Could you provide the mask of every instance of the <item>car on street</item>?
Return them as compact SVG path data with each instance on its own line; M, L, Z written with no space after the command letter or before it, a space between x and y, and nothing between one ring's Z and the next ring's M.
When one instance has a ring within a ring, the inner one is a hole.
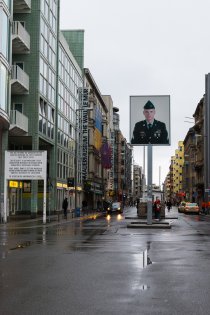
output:
M200 212L199 207L197 203L186 203L186 204L184 208L184 212L185 214L190 213L195 213L199 214Z
M183 201L179 204L178 209L179 214L180 213L184 213L184 211L186 203L187 202Z
M113 212L118 213L122 213L123 211L122 207L121 202L114 202L111 204L110 213L115 213Z

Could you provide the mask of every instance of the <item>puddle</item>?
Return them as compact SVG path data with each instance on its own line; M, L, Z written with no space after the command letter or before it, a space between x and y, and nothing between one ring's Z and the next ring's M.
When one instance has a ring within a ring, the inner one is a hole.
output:
M3 251L1 255L2 260L3 259L7 258L8 254L8 252L7 251Z
M142 284L138 283L142 280L137 281L139 280L135 281L134 281L132 285L132 290L137 291L146 291L150 289L150 286L149 286L145 284Z
M150 289L150 287L146 285L140 285L139 289L142 291L145 291Z
M147 249L146 249L142 252L133 255L134 259L135 268L138 270L140 270L144 269L148 266L152 264L152 262L149 256L148 257L148 252L150 248L150 242L147 242ZM145 284L141 284L141 279L137 279L133 282L132 287L132 289L136 291L146 291L150 289L150 286L149 286Z
M139 268L142 269L146 267L151 264L152 264L152 262L149 256L148 255L148 249L145 249L143 252L136 254L133 255L134 259L134 263L138 269Z
M27 241L25 242L19 243L15 246L17 247L10 248L10 250L13 250L25 248L29 246L31 246L31 241Z

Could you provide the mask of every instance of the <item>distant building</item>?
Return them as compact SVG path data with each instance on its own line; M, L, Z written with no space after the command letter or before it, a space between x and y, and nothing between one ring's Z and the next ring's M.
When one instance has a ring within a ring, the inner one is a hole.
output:
M133 197L134 201L143 197L143 193L142 188L143 188L142 181L142 167L134 164L133 171Z

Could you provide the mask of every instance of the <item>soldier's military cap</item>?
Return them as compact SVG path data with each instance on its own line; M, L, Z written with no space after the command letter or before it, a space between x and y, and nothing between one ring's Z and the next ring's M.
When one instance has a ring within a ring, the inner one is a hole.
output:
M147 102L144 106L144 109L155 109L155 107L151 101L150 100L148 101Z

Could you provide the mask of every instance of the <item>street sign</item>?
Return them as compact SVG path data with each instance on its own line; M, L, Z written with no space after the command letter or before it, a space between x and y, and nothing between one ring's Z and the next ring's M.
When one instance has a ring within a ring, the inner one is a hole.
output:
M7 223L8 209L7 195L8 193L7 180L17 181L21 180L44 180L43 204L43 223L46 224L46 199L47 167L47 151L40 151L32 150L28 151L20 150L15 151L5 151L5 166L4 171L5 169L4 190L4 223Z

